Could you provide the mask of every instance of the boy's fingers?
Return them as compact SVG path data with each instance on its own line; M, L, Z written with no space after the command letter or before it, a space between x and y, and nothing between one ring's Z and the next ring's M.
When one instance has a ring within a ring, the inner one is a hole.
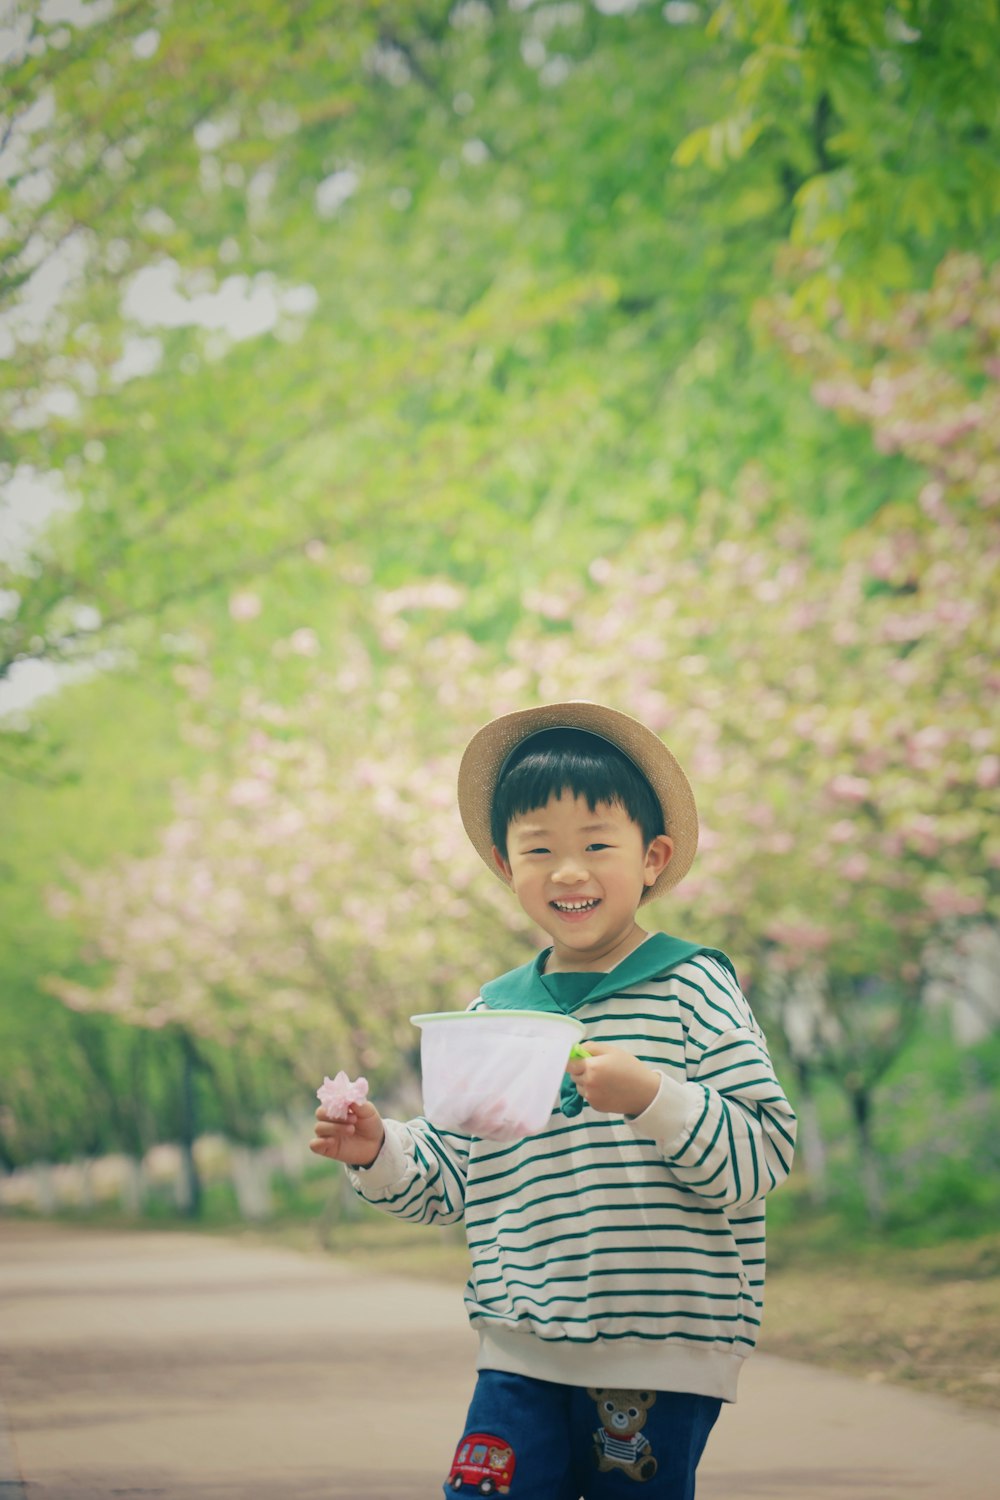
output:
M353 1133L355 1128L353 1120L348 1122L322 1120L317 1123L314 1133L319 1136L330 1137L335 1137L341 1133Z
M340 1148L343 1138L340 1133L318 1131L310 1145L310 1149L318 1150L326 1154L336 1153ZM353 1134L353 1132L346 1132L346 1134Z

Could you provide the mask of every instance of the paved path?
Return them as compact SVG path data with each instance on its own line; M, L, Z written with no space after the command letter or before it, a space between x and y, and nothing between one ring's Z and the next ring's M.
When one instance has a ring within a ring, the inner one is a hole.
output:
M111 1496L217 1500L436 1500L470 1394L474 1345L456 1289L367 1273L355 1264L180 1233L117 1234L0 1221L0 1396L6 1408L8 1441L0 1421L0 1498L6 1500L83 1500ZM744 1374L740 1403L724 1409L701 1469L699 1500L993 1500L1000 1492L1000 1424L949 1403L757 1355Z

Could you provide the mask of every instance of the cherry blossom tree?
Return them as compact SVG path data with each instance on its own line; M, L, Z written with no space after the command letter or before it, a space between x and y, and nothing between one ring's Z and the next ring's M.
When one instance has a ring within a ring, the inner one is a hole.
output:
M474 640L464 626L468 600L444 582L374 592L363 628L325 653L305 623L284 645L309 664L308 689L290 703L250 692L226 738L228 767L176 791L175 816L154 856L78 876L58 900L93 932L94 985L51 981L64 1002L278 1056L304 1088L341 1065L388 1078L415 1050L411 1011L464 1005L485 978L524 958L538 940L499 881L491 879L467 844L453 801L458 758L473 729L503 710L571 696L615 703L647 721L676 751L696 787L702 821L699 861L658 917L665 927L727 949L792 1056L804 1095L819 1070L836 1078L849 1103L868 1208L876 1220L885 1209L873 1123L877 1088L910 1036L925 987L928 946L963 922L996 922L1000 845L992 819L1000 768L996 728L997 569L1000 558L996 330L1000 316L997 276L965 257L946 262L928 293L902 299L882 326L820 334L777 304L761 315L815 378L817 399L871 426L876 445L914 460L916 498L904 495L853 538L833 567L801 519L776 512L765 472L749 465L733 494L703 493L695 521L644 530L618 556L594 558L585 577L554 564L506 640ZM211 679L197 666L191 682L204 701L211 698Z

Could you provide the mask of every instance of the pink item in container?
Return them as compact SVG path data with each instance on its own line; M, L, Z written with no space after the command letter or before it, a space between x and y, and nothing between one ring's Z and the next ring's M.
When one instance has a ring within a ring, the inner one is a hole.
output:
M360 1104L368 1097L368 1082L362 1076L352 1082L344 1071L340 1071L333 1080L325 1075L322 1086L317 1091L317 1096L328 1120L344 1123L349 1117L350 1106Z
M551 1012L482 1009L475 1011L426 1013L409 1018L421 1029L421 1060L424 1115L438 1128L497 1142L512 1142L544 1130L556 1104L566 1063L583 1038L584 1026L573 1017Z

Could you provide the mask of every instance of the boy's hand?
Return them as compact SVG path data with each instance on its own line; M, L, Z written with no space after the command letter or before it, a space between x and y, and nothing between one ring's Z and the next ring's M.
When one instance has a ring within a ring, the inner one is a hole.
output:
M329 1121L322 1106L316 1112L315 1137L310 1143L310 1150L316 1154L357 1167L369 1167L378 1155L385 1137L384 1125L381 1117L370 1101L349 1105L348 1118L345 1122Z
M583 1044L590 1056L584 1059L572 1059L566 1068L582 1097L596 1110L634 1116L641 1114L653 1101L659 1089L660 1075L621 1047L588 1041Z

